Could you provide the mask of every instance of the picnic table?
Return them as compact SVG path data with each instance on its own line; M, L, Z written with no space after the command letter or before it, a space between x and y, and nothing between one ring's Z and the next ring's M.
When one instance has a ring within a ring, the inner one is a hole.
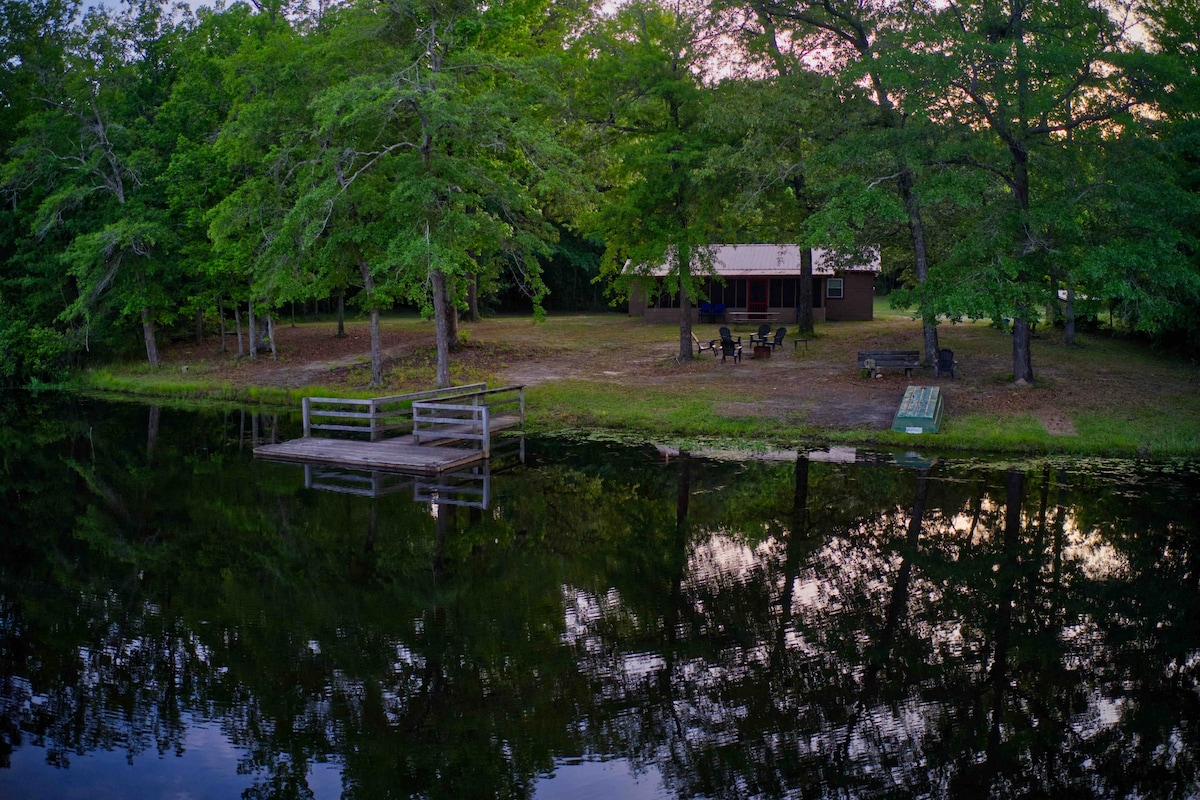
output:
M756 311L736 310L738 311L727 310L725 316L727 321L731 324L744 324L753 322L762 323L774 323L778 321L779 313L774 311Z

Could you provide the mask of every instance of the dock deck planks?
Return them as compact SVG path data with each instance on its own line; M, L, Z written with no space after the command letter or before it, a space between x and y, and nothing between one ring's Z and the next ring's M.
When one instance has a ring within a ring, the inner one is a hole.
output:
M515 385L488 390L483 383L372 399L304 398L302 404L304 436L298 439L256 447L254 457L303 464L318 464L372 471L394 471L425 476L442 474L485 461L490 457L492 433L523 427L525 406L524 386ZM398 404L411 400L412 434L383 439L385 432L401 427L389 420L406 413ZM315 430L338 430L370 435L370 440L312 436ZM348 426L312 422L314 418L360 419L366 423ZM353 407L353 411L335 410L339 404ZM366 406L366 413L355 409Z
M254 449L254 456L266 459L296 463L332 463L355 467L398 470L413 473L433 475L484 460L482 452L459 447L413 444L411 435L377 441L363 441L317 437L307 437L276 444L263 445Z

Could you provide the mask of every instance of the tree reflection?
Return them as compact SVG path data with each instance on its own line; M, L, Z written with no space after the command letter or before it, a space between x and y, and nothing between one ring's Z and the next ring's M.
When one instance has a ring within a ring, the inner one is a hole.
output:
M346 797L528 797L563 758L617 757L658 773L678 797L983 796L1185 796L1199 791L1197 759L1199 602L1196 471L1152 472L1132 465L923 468L814 462L731 464L686 455L663 464L614 445L546 442L531 448L530 467L496 478L488 512L427 507L397 494L371 499L304 490L300 470L248 460L240 412L193 416L164 408L147 435L145 409L117 407L29 412L10 403L0 411L31 429L31 436L0 435L0 549L0 738L8 748L44 747L48 762L69 767L75 754L101 749L122 751L136 766L146 754L183 752L194 720L213 720L241 751L253 798L306 797L313 763L336 762Z

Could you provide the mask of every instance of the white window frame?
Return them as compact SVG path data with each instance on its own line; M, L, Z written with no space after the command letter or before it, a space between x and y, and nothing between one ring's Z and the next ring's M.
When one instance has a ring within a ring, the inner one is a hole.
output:
M828 278L826 284L826 297L830 299L844 299L844 278Z

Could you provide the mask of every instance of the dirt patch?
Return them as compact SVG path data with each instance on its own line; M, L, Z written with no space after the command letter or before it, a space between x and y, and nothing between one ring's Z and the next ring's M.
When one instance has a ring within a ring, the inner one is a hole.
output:
M1142 355L1125 357L1120 350L1134 345L1099 341L1082 348L1070 348L1048 335L1034 341L1036 385L1019 389L1011 384L1011 337L984 324L945 326L941 343L954 349L959 362L957 379L934 380L931 369L918 369L912 377L887 369L879 380L865 378L854 364L857 349L920 349L920 327L909 319L893 318L861 323L826 323L806 347L792 348L790 338L766 360L723 361L707 352L690 361L678 361L678 328L644 324L616 314L556 317L535 325L526 318L501 318L463 325L467 343L452 356L452 378L532 385L568 380L620 386L632 393L668 389L677 395L700 390L726 398L717 404L717 412L734 417L750 416L838 429L852 428L887 429L908 385L933 384L941 386L949 418L977 413L1002 417L1032 415L1054 436L1075 436L1073 420L1090 411L1174 407L1200 389L1200 375L1195 368ZM345 337L337 338L334 323L280 324L276 330L279 359L238 357L232 335L224 352L216 335L200 346L181 344L163 350L167 369L187 367L193 376L240 386L264 385L294 388L315 385L366 390L369 379L369 336L366 322L347 323ZM432 323L411 319L387 319L382 340L388 384L380 392L401 392L429 388L434 382L436 356ZM716 326L696 326L701 341L716 336Z
M1059 409L1051 408L1043 408L1038 411L1037 416L1048 434L1054 436L1076 436L1077 432L1073 420Z

